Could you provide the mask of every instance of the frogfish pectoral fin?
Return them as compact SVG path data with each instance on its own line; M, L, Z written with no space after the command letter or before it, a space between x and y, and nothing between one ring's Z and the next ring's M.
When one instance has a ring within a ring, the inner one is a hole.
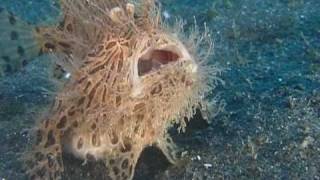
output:
M114 179L118 179L129 180L133 179L135 168L136 165L140 154L142 152L128 152L128 153L113 155L112 156L110 155L107 156L105 161L107 177L113 180Z
M173 164L176 164L178 160L177 153L178 152L177 147L174 143L171 137L167 134L161 139L157 141L159 142L156 143L156 147L158 147L166 157L169 162Z

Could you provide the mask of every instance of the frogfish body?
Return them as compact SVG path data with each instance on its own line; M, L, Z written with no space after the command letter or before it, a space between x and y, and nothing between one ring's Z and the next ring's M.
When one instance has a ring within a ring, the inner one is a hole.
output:
M62 154L66 153L87 161L103 160L105 164L107 177L111 179L132 179L137 161L144 148L152 145L158 147L173 165L177 160L176 148L167 131L174 124L179 124L183 130L186 121L194 115L196 108L206 107L205 94L213 89L212 77L216 77L217 70L214 66L206 65L204 60L210 55L212 47L210 36L207 32L201 35L196 27L189 37L183 36L183 23L178 22L172 31L162 22L160 12L153 1L149 0L141 2L128 2L124 0L61 0L61 8L63 12L63 21L55 27L35 27L25 24L33 32L32 36L37 43L32 52L55 54L57 63L71 74L70 78L56 97L54 105L36 128L35 143L32 149L26 156L27 174L30 179L60 179L64 169Z

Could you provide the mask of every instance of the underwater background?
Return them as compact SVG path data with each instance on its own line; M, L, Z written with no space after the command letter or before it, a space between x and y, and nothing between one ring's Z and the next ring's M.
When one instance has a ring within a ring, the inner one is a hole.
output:
M215 53L211 61L220 65L224 70L221 76L226 84L220 84L214 92L225 106L224 110L207 123L197 115L190 123L185 134L178 134L173 131L175 141L181 149L184 161L179 166L170 166L156 149L147 149L139 161L134 180L165 179L173 180L188 179L201 180L222 179L320 179L320 0L161 0L164 17L170 22L181 16L187 23L186 28L193 25L195 19L200 28L205 23L211 30L215 45ZM26 147L30 145L29 129L33 127L35 120L49 107L56 89L55 84L49 77L50 57L42 56L33 61L22 71L0 79L0 179L16 180L25 179L20 158ZM0 0L0 7L4 8L26 21L37 24L48 24L58 21L59 11L56 0ZM65 179L98 179L103 172L103 165L88 164L82 167L76 167L76 159L70 159L68 163L73 169L67 169L68 174Z

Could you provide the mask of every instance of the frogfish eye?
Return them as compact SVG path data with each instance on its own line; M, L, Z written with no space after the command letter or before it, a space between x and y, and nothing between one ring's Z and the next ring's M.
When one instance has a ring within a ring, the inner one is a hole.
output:
M159 69L162 65L165 65L179 60L180 56L176 53L172 51L168 50L153 49L151 50L150 50L145 54L139 58L138 63L138 75L141 76L145 75L149 73Z

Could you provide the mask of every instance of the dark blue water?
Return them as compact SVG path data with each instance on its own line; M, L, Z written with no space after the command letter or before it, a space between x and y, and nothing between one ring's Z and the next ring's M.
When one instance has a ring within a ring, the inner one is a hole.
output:
M165 168L161 163L154 165L155 159L147 157L138 166L136 179L273 179L320 179L320 1L316 0L183 0L176 1L164 0L160 2L170 22L178 16L186 20L191 25L195 16L199 27L206 23L213 33L213 37L215 44L215 54L211 61L220 64L225 70L221 77L225 81L225 85L221 85L212 93L220 94L221 100L226 104L225 109L207 125L195 118L188 128L187 134L175 135L175 140L185 155L186 162L180 167L169 166ZM22 71L11 76L0 79L0 179L23 179L21 164L18 159L28 145L28 129L32 127L35 120L39 113L46 109L52 98L51 93L56 88L48 78L49 63L46 56L36 59ZM19 0L21 1L1 0L0 6L4 7L31 23L50 23L55 22L59 14L53 1ZM145 153L152 157L156 152Z

